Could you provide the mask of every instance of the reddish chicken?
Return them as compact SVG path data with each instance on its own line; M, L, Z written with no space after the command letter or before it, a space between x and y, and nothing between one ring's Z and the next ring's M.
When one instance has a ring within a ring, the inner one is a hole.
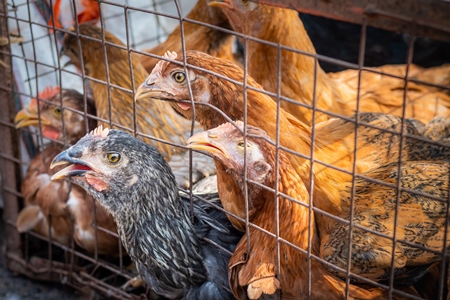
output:
M241 194L248 193L249 209L249 221L256 225L249 227L249 237L244 237L238 245L229 263L230 271L230 284L236 297L242 299L246 293L250 299L258 299L263 294L273 294L279 287L283 299L305 299L308 294L313 299L341 299L345 297L346 284L316 260L311 259L311 290L308 292L308 263L306 255L291 245L307 251L310 244L312 254L320 255L324 243L329 243L331 239L344 260L348 246L347 241L348 225L341 224L331 231L327 231L320 227L317 235L313 211L309 209L309 195L303 182L289 161L284 151L278 151L278 166L276 160L277 156L274 144L264 131L249 125L246 132L248 136L245 141L242 131L243 123L238 121L237 126L227 123L215 128L192 136L188 142L191 148L209 153L226 169L238 186ZM399 210L398 233L397 238L429 247L437 250L444 236L446 203L411 194L402 196L402 203ZM355 214L355 225L372 228L377 228L380 233L391 235L393 227L383 230L383 222L377 220L380 214L394 217L396 197L389 189L362 179L356 179ZM427 192L432 196L445 198L448 194L448 182L446 174L449 170L447 161L434 163L428 162L409 162L402 166L402 187ZM356 253L365 253L357 259L369 261L365 256L372 256L391 243L363 230L353 229L353 248ZM367 290L360 286L349 285L349 297L363 299L382 298L382 290L378 289ZM398 165L394 163L381 167L374 172L373 177L379 180L395 182L397 178ZM399 273L415 276L422 274L422 268L418 268L420 261L409 267L403 266L404 270L398 269ZM397 249L399 255L405 254L411 259L415 247L399 243ZM280 239L291 244L280 243L278 256L276 238L277 231ZM370 208L372 202L383 202L380 206ZM367 236L375 241L371 243L361 241ZM430 238L430 234L436 227L440 227L440 234L432 233ZM270 236L259 229L259 227L275 235ZM277 257L280 257L280 268L277 272ZM387 268L389 272L390 257L387 257ZM277 187L280 194L277 198L274 192ZM245 190L245 177L250 180ZM245 176L244 161L247 165L247 171ZM342 268L347 267L330 261ZM439 260L439 255L435 255L434 259ZM402 261L396 257L395 262ZM365 247L358 250L354 247ZM223 175L219 171L218 178ZM387 297L387 291L383 297Z
M106 45L106 58L102 41L103 34L101 29L88 24L81 24L78 29L65 35L63 51L79 69L84 69L85 74L94 79L89 81L93 94L98 117L106 123L124 129L137 132L139 138L156 147L165 157L172 169L180 186L185 187L190 185L189 170L189 151L173 145L184 145L191 132L192 122L187 120L174 111L168 102L133 101L133 90L145 79L148 74L140 63L138 57L133 53L128 53L124 44L112 34L105 31L104 35L105 41L115 45ZM193 183L215 172L214 165L210 157L194 152L192 167L192 177ZM201 128L197 123L193 129L198 132ZM77 44L81 43L81 50Z
M33 230L45 236L49 236L49 229L48 217L51 216L51 226L52 238L63 244L68 246L72 235L72 215L74 220L74 239L77 244L90 252L96 252L96 239L98 239L98 253L105 254L117 254L119 250L119 244L116 235L116 226L112 218L102 207L97 204L94 211L94 201L83 189L76 185L71 185L65 180L50 181L51 176L59 170L50 170L50 164L54 157L64 149L62 142L70 144L74 143L84 135L88 129L95 127L95 121L89 117L86 121L84 114L84 96L73 90L48 87L38 95L38 100L34 99L30 102L29 106L18 113L15 118L16 128L22 128L28 126L41 126L43 136L50 139L55 140L32 160L21 186L21 191L25 200L25 207L19 214L17 225L19 232ZM95 111L91 99L87 99L87 113L93 115ZM97 226L112 232L107 233L94 227L95 222Z
M357 108L358 90L358 70L348 70L333 74L326 74L315 61L315 49L296 11L257 3L245 0L220 0L209 2L212 6L221 7L235 31L270 42L305 52L311 55L299 54L289 50L281 50L280 70L278 70L278 48L273 46L254 41L247 40L248 73L266 90L275 93L280 83L280 95L284 98L293 99L300 103L281 101L281 106L304 123L311 124L313 116L312 109L314 94L316 98L315 107L331 113L347 116L354 114ZM402 116L405 80L378 74L363 70L361 77L359 111L364 112L380 112L392 114ZM407 92L407 103L405 116L414 118L426 123L436 116L450 116L450 95L428 86L409 82ZM422 76L423 68L412 65L407 76L436 82L441 85L450 72L450 65L434 69ZM379 72L405 77L406 65L387 65L373 69ZM329 119L333 116L321 111L315 111L315 123ZM314 89L314 73L315 69L317 74L317 83ZM280 72L281 78L277 78Z
M401 119L392 115L372 113L361 113L358 118L358 134L355 141L355 127L354 120L331 119L316 125L314 129L314 143L313 154L315 161L312 172L314 183L312 190L315 207L326 212L345 219L350 219L350 205L342 191L347 191L349 182L351 183L354 160L356 173L379 176L370 172L390 163L398 163L400 156L403 161L448 160L450 156L449 146L425 143L412 137L419 135L424 125L414 120L405 120L403 131ZM187 62L197 68L189 68L187 75L182 67L175 63L161 62L136 92L136 98L142 101L146 99L171 101L173 107L188 118L192 118L191 106L184 104L189 103L188 82L191 86L195 102L195 117L206 130L216 127L227 121L221 111L225 113L230 120L243 120L245 104L243 89L236 82L243 82L243 70L228 61L190 50L186 55ZM311 153L311 144L313 129L280 108L278 119L276 103L268 96L258 91L261 87L250 76L246 77L247 124L261 128L274 140L279 139L280 147L298 152L286 152L287 157L305 185L309 190L311 165L309 157ZM217 172L223 173L218 182L219 191L224 208L242 219L231 218L232 223L239 229L244 230L245 206L239 188L223 166L216 163ZM364 269L364 261L352 258L353 271L371 278L383 278L385 270L385 261L374 261L369 270ZM319 228L332 228L342 223L317 212L315 217ZM196 69L201 68L232 79L233 82L203 71ZM172 53L171 58L181 62L183 58ZM399 136L401 132L410 136L402 140ZM331 256L339 256L331 245ZM334 169L324 164L332 164ZM440 247L437 243L432 247Z

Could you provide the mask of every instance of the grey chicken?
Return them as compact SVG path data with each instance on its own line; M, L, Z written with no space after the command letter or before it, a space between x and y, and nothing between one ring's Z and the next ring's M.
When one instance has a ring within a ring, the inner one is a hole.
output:
M230 256L242 234L235 230L224 213L213 207L207 202L203 203L195 202L192 210L195 221L191 223L190 202L179 196L174 175L161 154L151 146L122 131L99 128L84 137L76 144L58 155L52 163L52 167L67 164L72 164L55 174L52 179L67 177L84 188L110 212L116 221L120 238L129 255L135 263L140 274L154 292L170 299L233 299L228 286L227 267ZM223 248L219 248L207 242L203 238L210 240Z

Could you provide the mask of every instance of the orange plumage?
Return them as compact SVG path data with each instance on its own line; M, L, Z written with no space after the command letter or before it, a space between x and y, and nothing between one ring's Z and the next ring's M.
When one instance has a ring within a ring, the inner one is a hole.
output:
M261 128L274 140L279 139L281 149L286 149L286 156L307 188L310 188L310 175L312 171L314 184L309 192L313 193L314 207L344 219L350 219L350 203L346 197L352 182L352 173L354 163L356 174L364 174L369 177L380 177L375 171L388 164L399 162L400 156L403 161L448 160L450 156L450 148L444 145L428 144L414 138L422 133L423 126L419 121L406 119L403 127L401 118L386 114L368 113L360 114L358 118L358 133L356 137L354 120L333 119L317 124L312 128L301 122L281 109L277 110L277 104L268 96L260 91L261 87L251 77L247 77L246 99L247 103L247 124ZM244 90L237 84L196 69L187 68L196 106L196 120L202 124L206 131L228 121L219 111L223 112L232 120L244 120ZM174 108L188 118L192 118L192 111L182 103L184 99L188 99L187 80L181 82L177 81L184 73L184 68L178 64L165 62L155 67L154 71L137 92L137 98L143 100L147 98L170 100ZM244 229L245 209L245 201L240 195L238 187L228 171L215 162L218 172L223 173L218 180L218 186L224 208L240 218L229 218L237 228ZM188 51L185 58L189 64L229 78L236 82L243 82L243 70L227 61L194 51ZM375 260L368 271L363 268L364 260L358 261L352 256L352 270L356 273L371 278L378 279L384 277L386 266L380 261ZM318 212L315 216L318 228L333 228L343 224ZM440 214L435 221L439 223L434 239L426 246L433 249L445 246L438 241L443 229ZM419 264L431 263L436 257L418 255L417 260L425 259ZM314 129L314 146L312 154L315 161L312 170L310 162L312 135ZM401 132L409 137L402 139L400 137ZM183 57L179 55L175 60L182 61ZM377 226L370 223L363 226Z
M97 115L104 124L133 132L135 129L138 138L156 147L169 163L180 186L185 187L189 186L189 151L173 145L183 145L191 132L192 123L175 112L169 103L163 102L134 101L133 92L145 79L148 74L140 63L139 58L133 53L121 48L125 46L119 39L109 32L105 32L105 40L115 45L106 45L106 58L102 42L102 29L89 24L81 24L77 30L81 36L79 40L74 31L64 37L64 51L75 65L81 70L83 62L85 74L97 80L88 80L93 93ZM193 158L193 183L216 172L213 163L209 157L196 153ZM199 131L201 127L195 124L194 131ZM81 42L81 53L77 43ZM98 39L96 40L84 37L85 36Z
M315 97L315 107L321 111L315 111L315 124L333 117L328 112L345 116L354 115L359 97L359 112L380 112L402 116L405 80L364 70L361 74L361 83L358 91L359 70L349 70L327 75L312 56L317 54L296 11L242 0L211 1L210 5L219 6L227 16L234 30L244 34L304 52L311 55L298 54L290 50L281 49L280 71L278 68L278 48L251 40L247 40L248 73L266 90L276 94L279 81L281 97L296 100L294 101L281 100L281 107L306 124L311 124L313 100ZM407 88L407 102L405 116L417 119L426 123L436 116L450 116L450 95L425 85L409 82ZM424 72L423 68L412 65L409 70L408 77L427 80L442 84L449 75L450 65ZM387 65L372 69L378 72L404 77L406 73L406 65ZM300 105L296 101L305 105Z
M306 299L308 295L313 299L341 299L345 297L346 283L339 278L313 257L309 268L307 253L310 248L311 254L319 256L322 242L318 237L329 236L327 232L318 231L315 222L315 214L309 202L309 195L303 182L289 161L284 151L278 151L278 158L274 144L264 131L249 125L246 132L248 136L245 142L242 131L244 127L242 122L237 122L237 126L228 123L195 135L189 139L189 147L210 153L218 163L223 165L239 187L241 194L248 193L249 212L248 217L250 222L256 226L249 226L249 236L242 238L229 262L230 271L229 276L231 289L238 299L258 299L264 294L273 294L280 288L282 299ZM388 298L387 291L367 286L349 284L349 296L358 299L369 299ZM448 173L448 163L434 164L427 162L430 171L434 166L438 170L445 165L436 175ZM311 287L308 292L308 276L310 276ZM424 184L424 180L414 180L418 184ZM413 172L414 166L404 166ZM249 181L245 190L245 176ZM357 181L358 189L364 187ZM277 256L281 262L278 270ZM247 165L246 174L244 168L245 160ZM338 238L345 241L345 237L339 236ZM275 239L278 233L280 242ZM276 196L275 189L281 194ZM219 178L224 174L218 173ZM382 168L380 173L386 170ZM414 174L420 177L424 175ZM262 230L269 232L272 236ZM440 190L445 190L445 186ZM355 210L360 213L360 209ZM277 249L279 244L279 254Z
M232 49L234 41L234 36L218 30L199 25L189 22L183 22L184 39L186 50L197 50L208 53L213 56L219 57L233 61L236 63L240 63L240 58L234 55ZM222 27L227 29L231 29L227 19L220 9L206 6L209 0L198 0L196 4L186 18L217 26ZM181 53L182 47L182 39L180 26L177 26L174 31L170 34L164 42L154 47L143 51L156 55L161 56L168 50L174 50ZM141 57L141 62L145 69L150 73L160 58L154 58L146 55Z

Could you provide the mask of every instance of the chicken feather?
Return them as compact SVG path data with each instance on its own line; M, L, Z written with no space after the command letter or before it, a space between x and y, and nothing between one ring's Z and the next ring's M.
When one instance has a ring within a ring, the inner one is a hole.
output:
M359 70L347 70L332 74L326 74L316 62L316 51L296 11L242 0L220 0L210 2L209 5L220 7L227 16L231 26L235 31L267 41L281 45L281 55L280 70L278 70L278 47L251 40L246 41L249 74L268 91L276 93L280 81L280 95L295 100L307 106L290 101L281 100L281 107L308 125L312 122L312 105L315 98L315 107L322 111L315 111L315 124L333 117L328 112L349 117L355 113L359 99L359 112L381 112L401 116L403 108L405 81L385 74L406 77L406 65L387 65L362 71L359 86ZM450 116L450 95L429 86L408 81L406 98L407 102L405 116L427 123L435 116ZM446 81L443 77L449 78L450 65L428 70L411 64L408 71L408 77L421 80L430 80L438 84L450 84L450 80ZM309 55L297 53L287 49L299 50ZM282 77L278 81L278 73Z
M414 119L405 119L403 123L401 118L386 114L374 113L360 113L358 117L358 134L355 140L355 125L353 117L348 120L333 119L314 125L314 154L313 176L314 184L309 192L313 193L315 207L326 212L345 219L350 217L349 203L341 195L341 191L345 189L345 184L352 181L352 173L354 162L356 166L356 174L364 174L375 175L370 172L390 163L398 163L399 159L403 161L446 160L450 159L450 148L446 145L424 142L414 137L420 135L424 125ZM205 130L213 128L227 121L220 111L224 112L232 120L244 120L244 91L236 82L243 82L243 71L232 63L195 51L187 51L186 56L187 63L197 68L188 67L188 75L196 106L196 120L202 124ZM309 190L311 165L309 157L311 153L312 128L303 123L280 108L277 116L277 104L268 96L262 92L261 86L249 76L246 78L247 124L262 128L272 140L279 138L281 149L287 149L287 157L305 185ZM184 68L174 63L160 64L161 70L156 67L147 80L138 89L136 97L141 100L152 97L152 101L160 100L171 101L172 106L188 118L192 118L192 112L178 103L188 98L187 79L180 83L176 81L177 73L184 73ZM218 172L223 173L218 183L219 191L224 208L241 218L230 218L233 224L242 231L245 227L245 202L239 192L239 188L225 168L216 163ZM317 213L315 217L319 228L328 228L335 225L337 221L324 214ZM198 68L208 70L234 80L229 81L197 69ZM359 261L351 261L357 271ZM179 55L176 60L182 62L184 57Z
M186 50L196 50L204 52L214 56L230 60L238 64L241 64L241 58L233 53L233 45L235 38L231 35L222 31L189 22L183 22L184 41ZM198 0L196 4L185 18L229 29L231 29L227 19L220 9L206 6L209 0ZM182 52L182 39L180 26L177 26L174 31L170 34L164 42L152 48L143 51L156 55L162 56L169 49L174 50L177 52ZM141 55L141 63L148 72L152 71L159 59L146 55Z
M192 210L195 221L191 224L190 199L180 198L174 177L169 166L155 148L138 140L125 132L113 129L104 134L89 133L76 144L55 157L52 166L72 164L54 175L52 179L70 177L73 182L79 184L106 208L113 216L118 225L118 233L126 249L142 277L156 293L170 299L233 299L227 286L227 263L231 252L242 235L233 228L223 212L210 206L211 200L203 203L195 201ZM223 248L218 248L205 240L210 240Z
M21 191L25 200L25 207L19 214L17 221L18 232L33 230L44 236L49 236L49 230L52 234L52 238L69 247L72 235L72 216L74 221L74 228L73 237L77 245L93 253L97 250L99 254L117 255L119 251L119 243L116 235L116 226L112 218L103 207L96 205L93 199L80 186L70 184L67 180L51 181L51 176L59 170L50 170L50 164L54 157L64 149L61 143L65 139L68 144L74 143L86 133L88 128L95 128L95 120L90 118L86 121L84 114L84 96L73 90L48 87L38 94L38 100L32 99L28 107L19 112L15 118L16 127L37 126L41 123L43 136L57 140L51 143L31 161L24 179L21 185ZM87 98L87 114L96 114L91 100ZM94 222L99 227L109 230L112 234L99 230L93 226ZM51 226L48 220L49 215L51 219ZM62 120L64 118L64 131Z
M102 119L104 125L110 123L115 127L132 131L135 125L137 134L145 134L165 141L161 142L141 135L137 137L156 147L165 157L173 169L180 186L185 187L189 186L189 151L169 144L184 145L191 132L191 123L178 114L166 103L162 102L158 103L144 102L138 101L133 103L133 89L145 79L147 74L135 53L128 53L123 43L111 33L104 31L104 40L115 45L105 45L106 49L107 68L105 64L104 48L101 42L103 36L102 29L86 24L81 24L78 29L65 35L63 51L68 55L73 63L81 69L81 64L84 65L85 74L95 79L89 81L93 94L98 117ZM197 154L193 154L193 183L204 177L216 173L211 158ZM80 33L81 50L78 46L78 37L76 32ZM201 130L197 123L194 128L195 131ZM106 85L109 77L110 86ZM133 83L130 78L134 79Z
M237 122L237 126L227 123L213 129L192 136L188 142L189 147L208 153L226 168L240 188L241 193L245 193L244 180L244 161L247 161L247 179L272 189L278 188L280 196L276 197L273 191L260 187L249 182L247 188L250 207L249 221L275 235L278 229L280 239L307 251L310 243L312 254L319 255L319 246L324 243L318 237L331 237L341 243L348 241L347 235L336 235L332 232L316 232L314 212L309 210L309 195L303 182L290 163L283 151L278 152L278 183L276 187L276 155L275 147L264 131L248 125L246 145L243 136L243 122ZM308 294L308 267L307 256L287 243L280 243L279 249L280 265L279 276L276 267L277 247L275 238L252 226L248 238L244 237L238 245L229 263L230 271L229 280L235 296L241 299L246 297L241 288L245 287L249 299L259 299L262 294L273 294L276 289L281 288L282 299L306 299ZM346 284L319 262L312 257L310 269L311 281L310 298L315 299L344 299ZM416 185L407 187L414 188L424 185L433 196L444 196L448 184L444 184L437 192L432 191L430 183L437 178L428 178L425 182L421 180L429 174L444 176L448 170L448 163L413 162L402 169L406 172L414 172L416 168L425 166L429 169L421 173L401 178L406 183L411 182ZM357 180L356 216L369 215L373 212L366 209L367 201L384 198L372 193L374 189L366 189L366 182ZM388 292L381 289L350 285L349 289L350 297L361 299L388 298ZM432 208L421 207L422 202L410 198L404 205L419 204L412 210L423 213L422 208L430 210ZM399 166L392 164L377 170L378 174L390 176L390 170ZM415 242L420 245L430 237L415 231L417 235ZM359 232L354 235L353 245L369 248L369 243L363 244L359 242ZM419 224L417 220L401 219L400 223L407 221L410 228L415 228L411 223ZM341 245L339 256L344 256L348 245ZM402 251L414 253L408 246L398 245ZM364 226L368 225L360 218L355 218L355 223ZM445 221L441 212L439 221L441 227ZM348 224L338 224L341 229L348 229ZM394 193L389 201L396 202ZM385 211L392 213L392 205ZM434 236L438 241L442 236ZM373 234L364 233L371 238ZM250 252L247 244L250 240ZM246 156L243 155L246 146ZM335 265L346 268L340 264ZM441 229L441 235L445 232Z

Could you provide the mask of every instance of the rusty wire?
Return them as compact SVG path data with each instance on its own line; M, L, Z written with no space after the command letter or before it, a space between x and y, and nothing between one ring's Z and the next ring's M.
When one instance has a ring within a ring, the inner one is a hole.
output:
M446 145L437 141L429 141L421 137L405 133L404 130L397 132L388 129L378 128L359 120L359 100L357 103L355 119L316 108L316 92L317 70L319 61L327 62L358 70L358 87L361 86L361 75L362 71L383 75L405 80L405 89L410 81L439 88L449 88L444 86L408 78L408 70L412 62L413 42L413 36L408 47L408 58L406 76L387 74L363 66L367 34L367 18L364 18L359 49L358 63L356 64L317 54L308 53L281 45L236 33L229 30L185 18L180 15L175 16L156 11L154 1L152 10L129 6L127 0L125 5L101 0L100 11L102 6L109 5L122 8L125 16L126 36L126 47L116 45L105 41L104 30L107 30L103 16L100 23L103 33L101 40L84 36L84 38L95 40L102 42L106 69L106 81L95 79L84 73L83 63L81 74L64 69L58 60L57 66L47 64L37 60L35 42L48 36L37 37L23 43L33 45L33 59L27 58L22 47L22 54L11 53L0 50L0 55L6 55L11 59L18 58L28 63L34 64L35 77L30 75L26 80L32 92L31 82L35 81L37 90L41 90L37 79L46 73L39 73L38 66L46 67L52 70L60 79L62 71L79 76L83 81L90 80L108 85L108 96L110 100L110 89L114 88L134 94L135 89L131 64L131 55L135 53L147 55L153 57L159 57L136 49L136 45L130 36L129 11L153 14L179 20L181 25L186 22L210 27L242 38L244 45L249 41L262 43L277 48L278 52L278 63L277 68L278 80L276 93L259 91L277 99L277 132L275 141L269 141L276 149L276 166L278 166L278 155L279 151L295 154L310 161L309 204L305 204L280 192L277 182L274 189L262 185L247 178L247 174L245 170L245 187L244 191L246 214L244 219L226 211L215 204L211 205L246 224L248 241L250 241L249 227L255 228L274 238L277 245L277 270L280 271L280 248L281 242L305 254L308 260L307 295L311 296L311 261L315 260L346 275L346 296L349 296L349 285L353 280L357 280L387 289L390 296L397 295L408 296L412 299L421 299L394 288L393 275L387 284L377 283L351 272L351 246L348 250L348 263L346 269L342 269L326 261L312 253L311 245L306 249L302 249L279 236L279 221L278 198L282 197L298 205L303 205L309 209L309 220L318 213L350 226L349 245L352 239L352 229L357 228L393 240L393 249L398 242L404 243L429 252L434 251L423 246L396 239L396 228L392 236L385 235L374 230L354 224L351 216L349 220L331 214L314 207L313 192L314 181L313 177L313 164L319 164L352 175L351 207L353 207L355 192L355 179L360 178L388 187L396 188L396 196L398 201L402 192L406 192L427 197L447 203L447 210L449 210L449 199L442 199L402 187L399 177L397 186L356 173L356 164L357 150L355 146L352 171L348 171L314 158L315 126L312 126L311 147L311 153L298 153L279 145L279 115L281 101L291 102L311 109L313 124L316 112L325 113L333 117L337 117L354 123L356 132L355 142L358 138L358 127L367 126L399 136L402 145L405 138L410 138L436 145ZM16 262L20 267L15 270L36 278L51 280L62 277L68 285L81 289L87 286L103 294L119 299L133 299L139 295L122 291L119 286L109 283L110 278L122 283L132 278L132 274L125 269L122 253L122 246L118 244L119 262L115 264L99 257L98 248L98 236L96 230L94 254L90 254L77 248L72 237L69 247L53 239L49 230L49 239L34 232L26 233L22 241L23 249L21 254L6 252L6 257ZM281 95L281 51L289 51L311 57L315 60L313 98L312 105L302 104ZM250 222L248 214L248 184L256 185L273 192L276 203L275 219L276 225L276 233L270 232ZM127 51L132 85L132 91L110 83L106 46L113 46ZM85 88L85 101L84 112L64 107L66 109L74 111L86 117L106 122L117 128L130 130L137 136L141 136L176 147L187 149L184 145L175 144L137 131L136 121L133 128L128 128L112 122L111 102L109 100L109 119L102 119L87 113L86 92ZM47 265L36 266L30 243L31 238L48 242L47 260L43 260ZM4 17L15 21L28 23L32 32L32 26L38 26L53 29L54 44L57 44L56 31L71 34L65 30L56 29L33 21L30 15L28 20L17 17ZM15 157L1 149L0 159L22 166L26 165L21 156ZM449 258L444 248L442 255L443 259L440 278L439 293L443 298L445 277L445 260ZM27 129L36 139L41 150L44 146L41 123L39 125L39 132L35 133ZM4 191L16 197L21 197L20 192L17 187L3 186ZM11 91L1 85L0 90L7 92L13 92L19 97L34 97L33 93L29 94L15 90ZM54 258L54 249L61 250L70 256L60 261ZM247 96L244 92L244 125L243 132L246 133L247 103ZM92 225L96 229L117 237L117 234L98 226L95 217ZM258 90L255 88L247 86L247 82L236 82L229 80L241 87L245 92L247 89ZM1 119L0 126L8 128L15 127L10 121ZM95 276L98 269L104 269L110 272L110 276ZM412 19L396 17L404 21L412 22L414 26L423 25L424 21L418 22ZM209 104L201 103L220 112L228 122L234 122L221 111ZM402 127L404 127L404 118L407 96L404 92ZM192 198L208 201L196 195L191 191L184 191ZM244 75L248 72L248 58L244 55ZM313 224L309 222L308 233L310 242L312 237ZM374 14L393 17L386 12L373 10ZM188 65L185 58L182 64L185 68L200 69L196 67ZM228 79L220 75L207 70L201 70L223 79ZM193 104L191 87L189 87L190 100L186 100L185 103ZM15 221L7 218L6 223L11 226L15 226ZM65 130L63 117L63 126L64 142L58 142L66 145ZM134 121L136 119L136 102L133 106ZM186 50L184 38L182 38L183 54ZM398 204L394 223L398 222ZM78 260L84 260L84 266L77 265ZM245 144L251 135L245 134L244 139ZM399 172L401 167L401 147L400 148ZM179 5L178 0L174 0L176 4L179 13ZM265 2L279 3L275 0L262 1ZM189 162L192 171L192 155ZM46 99L37 99L41 102L46 102ZM244 161L244 171L248 164ZM391 266L391 276L395 269ZM78 46L81 54L81 42ZM72 233L75 230L72 221ZM94 212L97 207L94 201ZM73 12L76 16L76 6ZM76 36L82 36L77 31ZM34 1L27 1L29 5ZM358 88L358 100L360 96Z

